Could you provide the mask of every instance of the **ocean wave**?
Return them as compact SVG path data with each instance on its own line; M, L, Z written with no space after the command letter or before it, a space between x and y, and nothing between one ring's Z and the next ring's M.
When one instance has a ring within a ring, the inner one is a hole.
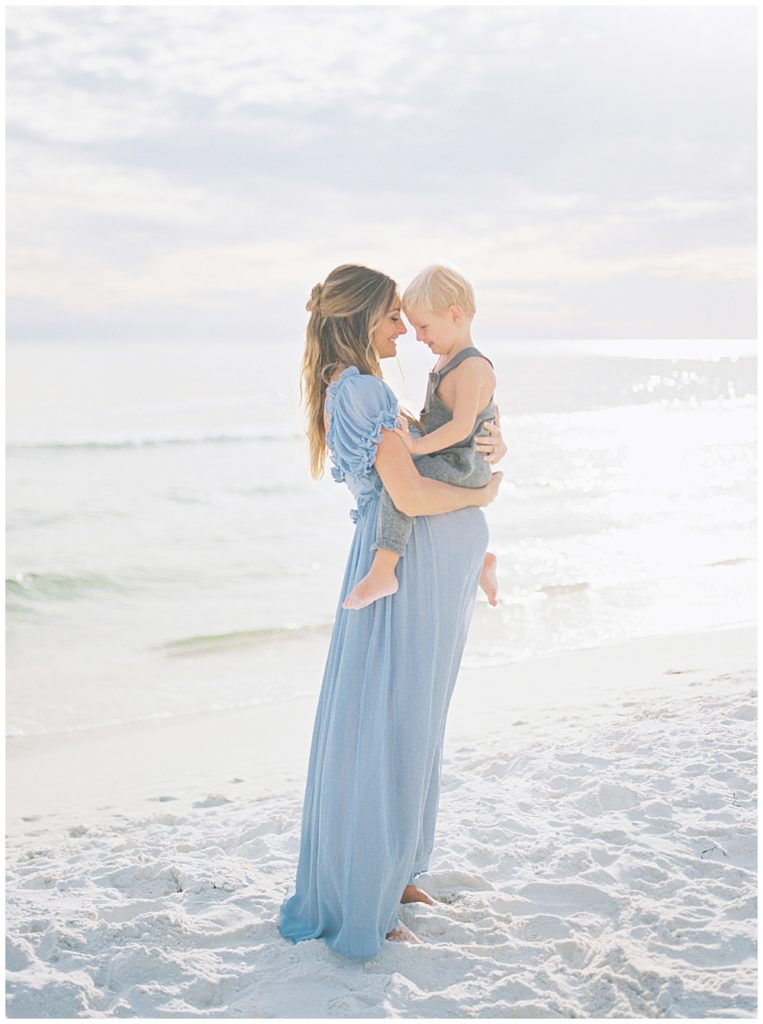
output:
M565 584L552 584L541 586L535 588L536 592L543 593L549 596L555 596L582 592L590 588L591 584L587 581L580 581L575 583Z
M169 446L264 442L286 442L301 439L303 435L295 431L258 431L254 431L164 435L158 434L136 435L126 435L111 437L91 437L33 442L15 442L7 445L7 452L38 450L89 450L134 449Z
M114 518L126 518L128 513L111 509L97 513L91 510L85 510L77 509L72 511L56 512L29 511L27 508L15 509L13 515L6 518L6 528L8 532L15 530L24 531L32 527L47 527L67 524L78 519L89 519L105 517Z
M7 598L51 597L56 598L76 597L94 591L109 591L116 592L122 590L122 584L115 577L100 573L78 573L74 574L56 573L20 572L5 580Z
M610 395L602 393L588 398L581 408L524 410L519 407L513 412L508 408L503 415L504 427L534 426L541 422L551 425L559 423L596 421L604 414L631 415L637 409L647 407L686 411L757 408L757 396L751 389L736 391L732 384L712 382L718 386L708 387L706 394L684 394L688 389L683 379L645 377ZM7 444L6 451L11 454L38 451L127 450L181 446L258 443L277 444L304 440L303 432L288 427L278 428L259 426L252 429L190 432L177 431L169 433L156 432L62 438L36 441L15 441Z
M265 627L234 631L228 633L197 635L186 637L152 646L151 650L171 656L191 656L220 653L224 651L263 644L275 641L290 640L329 634L333 625L333 621L319 623Z
M709 563L705 563L706 567L735 566L752 562L754 559L747 557L736 557L722 560Z
M109 719L83 725L73 725L66 727L51 729L24 729L18 726L8 725L6 735L6 741L22 741L29 738L62 736L96 732L115 727L133 726L162 721L178 721L182 719L197 718L213 713L258 707L265 705L286 703L314 696L313 690L299 690L284 694L256 697L240 701L219 702L191 710L185 708L181 711L166 710L153 712L146 715Z

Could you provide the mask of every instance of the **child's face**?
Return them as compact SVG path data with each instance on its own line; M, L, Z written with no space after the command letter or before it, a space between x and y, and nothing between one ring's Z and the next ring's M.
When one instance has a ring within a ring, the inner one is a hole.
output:
M407 311L406 315L416 332L416 339L429 347L432 352L439 355L447 354L458 340L458 328L461 318L453 313L459 308L452 305L446 313L438 313L419 307L415 307Z

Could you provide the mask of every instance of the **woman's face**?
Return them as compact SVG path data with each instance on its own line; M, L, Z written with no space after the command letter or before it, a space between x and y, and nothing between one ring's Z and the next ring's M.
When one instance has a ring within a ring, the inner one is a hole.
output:
M397 355L397 338L408 332L402 320L400 296L396 295L391 309L387 312L374 331L371 337L371 342L380 360Z

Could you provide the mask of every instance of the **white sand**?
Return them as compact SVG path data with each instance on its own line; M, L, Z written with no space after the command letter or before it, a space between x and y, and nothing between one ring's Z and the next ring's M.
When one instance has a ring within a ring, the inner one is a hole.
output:
M500 668L462 671L451 711L436 851L425 885L439 903L406 906L401 917L425 942L421 947L388 942L375 959L351 962L331 952L321 940L291 945L276 932L277 908L294 881L302 794L314 699L68 739L39 739L10 744L7 769L8 1016L407 1017L755 1017L756 1011L755 632L740 628L642 640Z

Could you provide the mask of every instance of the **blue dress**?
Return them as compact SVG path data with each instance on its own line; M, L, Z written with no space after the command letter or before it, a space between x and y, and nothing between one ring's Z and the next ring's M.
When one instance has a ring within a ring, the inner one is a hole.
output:
M382 482L373 464L383 428L393 429L398 413L397 399L384 381L350 366L327 388L328 445L334 479L347 484L359 506L350 513L356 525L337 608L316 713L308 767L295 891L281 906L279 928L281 935L295 942L322 937L333 950L350 957L373 957L398 921L399 901L405 886L427 868L434 842L443 741L447 712L465 643L488 537L487 523L480 507L415 518L406 553L397 565L398 591L359 610L344 610L341 601L370 568Z

